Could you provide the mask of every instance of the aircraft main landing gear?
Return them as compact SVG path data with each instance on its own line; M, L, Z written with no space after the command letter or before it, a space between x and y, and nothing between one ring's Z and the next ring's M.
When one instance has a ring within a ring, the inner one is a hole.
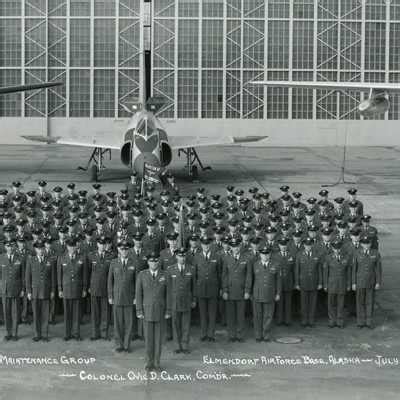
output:
M198 167L199 165L202 171L208 170L212 170L210 166L204 166L201 161L194 147L188 147L190 148L183 149L179 149L178 152L178 157L180 157L181 153L182 152L186 157L186 166L189 175L193 181L197 181L199 175L198 171ZM195 164L197 163L198 165Z
M93 151L89 160L86 167L78 167L78 170L89 171L89 177L92 182L97 182L100 172L106 168L103 164L104 156L108 153L110 161L111 159L111 149L105 149L96 147Z

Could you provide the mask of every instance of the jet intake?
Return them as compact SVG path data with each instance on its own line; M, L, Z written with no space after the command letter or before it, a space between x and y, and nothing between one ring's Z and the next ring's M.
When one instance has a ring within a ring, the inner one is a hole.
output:
M125 166L129 166L131 165L131 161L132 147L131 142L126 142L123 146L121 150L121 161Z
M359 104L358 108L361 115L365 116L369 116L377 114L382 114L389 110L390 106L390 102L386 94L379 94L364 101Z
M160 163L162 167L166 167L167 166L171 163L172 159L172 150L169 144L168 143L163 141L163 142L160 143Z

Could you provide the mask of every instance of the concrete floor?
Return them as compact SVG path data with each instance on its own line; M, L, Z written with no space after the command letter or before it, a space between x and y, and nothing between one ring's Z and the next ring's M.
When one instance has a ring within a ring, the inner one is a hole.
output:
M326 318L321 316L315 329L302 328L296 323L292 328L275 328L274 337L290 336L302 339L300 344L283 344L279 343L255 344L250 328L246 343L238 345L227 344L225 329L219 326L215 345L199 343L198 329L194 328L191 354L187 356L173 355L174 344L168 343L163 350L163 365L169 374L189 374L193 380L179 382L163 380L147 381L104 382L80 380L79 371L98 375L106 373L126 375L130 371L143 374L143 342L134 342L132 354L117 355L113 350L113 343L89 342L89 323L85 324L83 330L84 342L67 344L62 341L62 322L51 328L52 341L48 344L31 342L31 326L21 326L21 340L16 343L0 343L0 399L78 399L91 397L99 400L125 398L129 395L137 399L172 399L181 398L206 399L258 398L274 396L278 399L335 399L339 398L366 399L399 399L400 365L380 366L375 363L379 356L400 360L400 262L400 182L400 148L353 148L348 149L346 179L355 182L366 211L373 216L372 224L379 229L384 272L384 286L377 296L376 326L374 330L356 329L354 318L349 319L344 330L327 328ZM341 148L306 148L214 147L199 150L203 163L212 165L213 170L201 173L201 183L190 183L183 170L184 159L176 159L171 168L184 195L203 185L211 192L224 194L227 183L246 188L257 186L276 196L279 192L279 186L284 183L307 196L318 193L322 184L335 182L339 175L342 153ZM2 146L0 150L0 187L8 187L12 181L18 179L24 182L25 190L36 187L37 180L46 179L51 189L56 183L64 186L71 181L76 181L78 188L90 187L87 175L75 168L87 161L88 151L74 148L32 146ZM277 356L290 359L305 356L322 360L326 364L289 366L223 366L207 365L202 361L205 354L211 357L254 358ZM6 366L2 356L19 357L47 356L61 360L61 356L74 357L93 357L97 360L88 366L54 365L45 367L33 366ZM130 174L119 163L118 154L114 154L115 159L106 164L109 168L102 176L104 191L119 190ZM330 355L336 357L358 357L365 361L358 365L334 365L329 360ZM226 373L228 381L203 380L196 378L196 371ZM331 198L345 194L348 185L340 185L329 189ZM59 377L63 374L78 374L73 377ZM244 374L240 378L231 374Z

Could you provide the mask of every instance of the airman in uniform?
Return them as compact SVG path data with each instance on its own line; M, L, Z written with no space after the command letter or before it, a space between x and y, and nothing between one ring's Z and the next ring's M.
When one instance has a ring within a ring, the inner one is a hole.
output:
M110 311L110 306L108 302L108 295L107 284L108 276L111 260L107 255L105 250L106 242L105 238L100 238L97 242L97 251L88 254L89 277L89 289L91 305L91 321L92 331L91 340L97 340L103 338L109 341Z
M5 340L18 340L18 329L20 317L20 302L25 292L25 265L22 258L17 255L15 251L15 239L9 239L4 243L6 252L5 254L0 255L1 277L1 290L3 309L3 315L5 324L6 332Z
M285 238L281 238L278 243L280 251L275 255L275 259L280 277L281 281L281 289L280 298L278 304L278 326L284 323L287 327L291 324L292 318L292 297L294 286L294 273L296 262L296 258L288 249L288 240Z
M48 329L50 317L50 300L54 299L56 288L57 274L55 260L51 257L47 257L45 253L45 245L43 241L38 241L34 244L36 255L29 257L27 262L26 275L26 288L28 300L32 302L34 335L33 341L40 341L38 340L48 341Z
M174 336L178 346L174 353L182 353L186 354L190 353L189 347L191 315L191 309L196 307L195 278L195 271L192 265L187 264L186 259L186 249L180 248L176 253L177 263L169 268L167 272L167 309L172 311L172 321Z
M265 247L260 250L260 258L253 264L252 269L251 280L247 282L246 291L252 293L253 305L253 317L256 342L264 341L268 342L271 338L271 327L273 319L275 307L275 302L279 301L281 290L281 276L278 265L275 260L271 258L272 252L270 248Z
M240 251L240 239L230 239L231 253L224 258L222 278L222 288L223 298L226 302L226 308L229 337L229 342L244 342L244 334L245 312L246 302L250 297L250 292L245 290L251 287L251 268L248 257Z
M352 284L352 288L356 293L357 319L357 326L361 328L365 326L372 329L373 327L373 315L375 299L375 291L380 289L382 284L382 266L380 253L375 249L372 248L372 241L368 236L360 238L361 250L356 253L353 261Z
M295 277L295 288L300 291L302 326L314 326L315 314L318 290L322 288L323 277L322 272L322 264L320 255L313 248L313 241L310 237L304 240L304 250L298 254L296 258Z
M81 320L81 299L86 297L88 284L88 274L87 259L83 255L78 253L77 246L77 241L73 237L66 240L67 251L58 260L57 270L58 282L59 298L63 299L64 311L64 340L67 341L73 338L78 341L81 340L80 330Z
M108 278L108 293L109 303L113 305L114 319L114 333L117 347L116 352L130 352L130 345L132 336L134 321L134 316L136 273L136 269L133 261L129 254L130 247L128 242L124 241L120 243L118 248L119 252L118 258L112 260L109 271Z
M344 305L346 292L351 290L352 259L342 250L343 242L335 240L332 244L332 252L327 255L324 260L323 270L324 278L324 289L328 294L328 309L329 327L333 327L337 326L343 329L344 325Z
M198 300L200 315L201 341L215 341L215 331L218 297L220 296L221 286L222 267L220 257L218 252L210 247L212 240L209 238L201 238L201 251L196 255L192 261L195 270L196 296Z
M146 355L146 370L153 370L160 371L160 360L162 347L163 335L164 319L170 319L172 311L167 308L167 271L162 271L159 267L159 256L155 253L151 253L148 259L149 269L141 271L138 276L136 284L136 309L137 317L143 321Z

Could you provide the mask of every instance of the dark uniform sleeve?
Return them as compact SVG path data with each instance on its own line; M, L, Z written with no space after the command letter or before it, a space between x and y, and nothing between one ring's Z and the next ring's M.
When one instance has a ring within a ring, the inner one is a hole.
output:
M140 272L137 279L136 284L136 291L135 295L136 303L136 316L143 315L143 282L142 278L143 274L144 273Z
M323 265L322 272L323 270L323 287L326 288L328 287L329 269L329 263L327 259L325 259Z
M57 266L57 275L58 285L59 291L63 292L62 280L63 276L61 275L63 274L62 267L62 257L58 257Z
M228 285L228 271L227 260L226 258L223 262L222 267L222 289L223 293L227 293L229 296Z
M377 252L376 270L376 283L380 285L381 287L382 283L382 266L381 257L379 252Z
M89 268L88 264L89 264L88 260L88 256L84 256L83 271L83 290L87 291L89 284Z
M353 265L352 260L349 256L348 262L347 273L347 279L346 284L347 288L351 288L352 280L352 271Z
M55 293L57 288L57 258L51 260L51 292Z
M247 264L247 270L245 286L245 293L251 294L252 293L252 289L254 278L254 267L255 263L250 263L249 261Z
M191 280L192 292L192 302L195 302L196 300L197 295L196 278L196 268L192 266L192 276Z
M352 263L352 285L356 285L357 284L356 279L358 265L358 261L356 256L353 256Z
M276 295L277 295L281 296L282 288L282 277L280 268L278 268L275 274L276 276Z
M321 256L318 261L318 285L321 286L323 285L323 259Z
M31 294L32 292L32 286L31 267L31 256L27 257L27 264L25 274L25 284L27 293Z
M108 297L109 299L113 299L113 285L114 281L113 270L113 264L111 264L109 269L107 286L108 290Z
M295 267L294 270L295 286L300 286L300 258L299 253L296 257Z
M167 271L166 270L167 288L167 297L166 302L167 306L166 307L169 312L172 310L172 281L171 274Z

